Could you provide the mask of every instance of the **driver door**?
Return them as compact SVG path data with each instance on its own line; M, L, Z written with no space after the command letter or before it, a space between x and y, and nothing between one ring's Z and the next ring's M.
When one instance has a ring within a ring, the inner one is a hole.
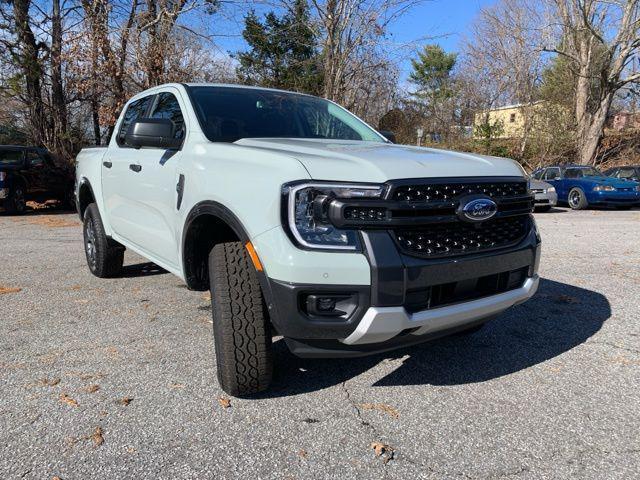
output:
M110 153L106 160L112 165L108 170L112 172L109 178L103 178L109 185L102 184L107 196L107 208L111 213L110 219L112 227L119 236L151 257L157 259L167 266L178 268L178 249L177 216L178 212L176 187L178 183L180 174L178 168L182 155L182 151L148 147L135 149L124 145L125 130L120 139L123 146L109 149ZM169 118L175 125L176 138L184 139L187 130L182 111L186 108L176 89L153 95L145 109L137 115L132 115L129 123L138 118Z
M566 192L563 192L563 183L561 177L561 173L560 168L556 167L550 167L546 169L542 180L550 184L555 188L559 198L562 198L562 200L565 200Z

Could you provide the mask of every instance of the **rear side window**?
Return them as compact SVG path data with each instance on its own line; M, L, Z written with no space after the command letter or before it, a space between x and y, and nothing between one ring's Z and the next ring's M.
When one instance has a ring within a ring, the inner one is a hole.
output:
M117 141L118 145L123 146L127 130L133 121L144 116L153 97L154 96L148 96L133 102L128 106L119 129L117 137Z
M568 178L579 178L583 177L583 173L582 173L581 169L567 169L565 173L565 177Z
M36 167L41 166L45 164L45 160L44 159L38 152L31 150L27 152L27 157L28 165L31 167Z
M636 175L635 169L631 168L621 168L619 171L618 177L623 179L630 178L634 178Z
M185 137L185 123L183 114L181 111L177 98L171 93L165 92L158 95L154 106L150 115L150 118L160 118L169 119L175 124L175 133L174 138L181 139Z
M22 164L23 156L23 152L20 150L0 150L0 166L19 166Z

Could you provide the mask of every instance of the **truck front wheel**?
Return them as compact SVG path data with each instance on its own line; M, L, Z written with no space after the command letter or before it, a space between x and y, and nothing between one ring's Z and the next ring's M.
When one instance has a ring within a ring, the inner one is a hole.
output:
M269 386L272 376L272 348L271 331L268 324L268 315L256 272L241 241L217 244L212 250L209 257L209 268L215 348L218 380L223 390L232 396L247 396L264 390Z
M84 244L87 263L92 274L100 278L107 278L116 276L121 272L123 264L125 247L106 236L99 212L96 204L92 203L86 209L84 214L83 229Z

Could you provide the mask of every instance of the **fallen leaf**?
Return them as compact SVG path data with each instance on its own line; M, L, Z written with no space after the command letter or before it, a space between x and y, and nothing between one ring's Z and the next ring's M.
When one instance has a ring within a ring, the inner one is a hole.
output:
M57 476L53 476L51 480L61 480L61 478Z
M104 443L103 432L101 427L96 427L96 428L91 436L91 438L96 446L100 446Z
M55 386L59 384L61 380L60 378L55 378L51 379L47 378L43 378L42 380L41 378L41 384L44 386L51 386L49 387Z
M133 400L133 397L125 397L121 399L117 402L124 406L128 406Z
M63 402L73 407L77 407L79 406L78 402L69 396L65 393L61 393L59 398L61 402Z
M92 384L94 385L90 385L81 390L84 392L87 393L93 393L97 392L100 388L100 386L96 384Z
M367 410L376 410L388 414L394 418L399 418L399 412L394 408L388 405L381 403L364 403L359 405L360 408Z
M22 289L23 288L15 287L9 287L1 286L0 284L0 294L4 294L17 293L21 291Z
M557 303L576 304L580 302L577 298L567 295L563 294L558 296L555 299Z
M67 219L50 216L38 216L36 217L31 217L28 221L28 223L36 225L44 226L50 228L57 228L78 226L80 222L72 221Z
M183 384L175 383L171 385L170 388L177 389L181 389L185 388L185 385Z
M372 442L369 448L373 449L376 457L379 457L384 454L385 457L383 463L385 464L389 462L394 456L394 449L388 445L381 442Z
M71 286L70 289L74 291L80 290L82 288L81 285L76 284L76 285Z
M231 406L231 402L230 399L223 397L219 397L218 400L219 404L223 407L221 408L228 408Z
M298 456L299 456L303 458L307 458L308 452L306 450L302 449L300 451L299 449Z

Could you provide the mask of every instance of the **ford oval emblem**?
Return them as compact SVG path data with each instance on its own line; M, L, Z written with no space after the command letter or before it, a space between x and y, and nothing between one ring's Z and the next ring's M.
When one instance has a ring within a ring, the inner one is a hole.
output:
M497 212L497 205L494 201L487 197L480 197L482 198L468 199L461 199L460 206L458 213L459 216L462 220L474 222L478 222L487 220L493 217Z

